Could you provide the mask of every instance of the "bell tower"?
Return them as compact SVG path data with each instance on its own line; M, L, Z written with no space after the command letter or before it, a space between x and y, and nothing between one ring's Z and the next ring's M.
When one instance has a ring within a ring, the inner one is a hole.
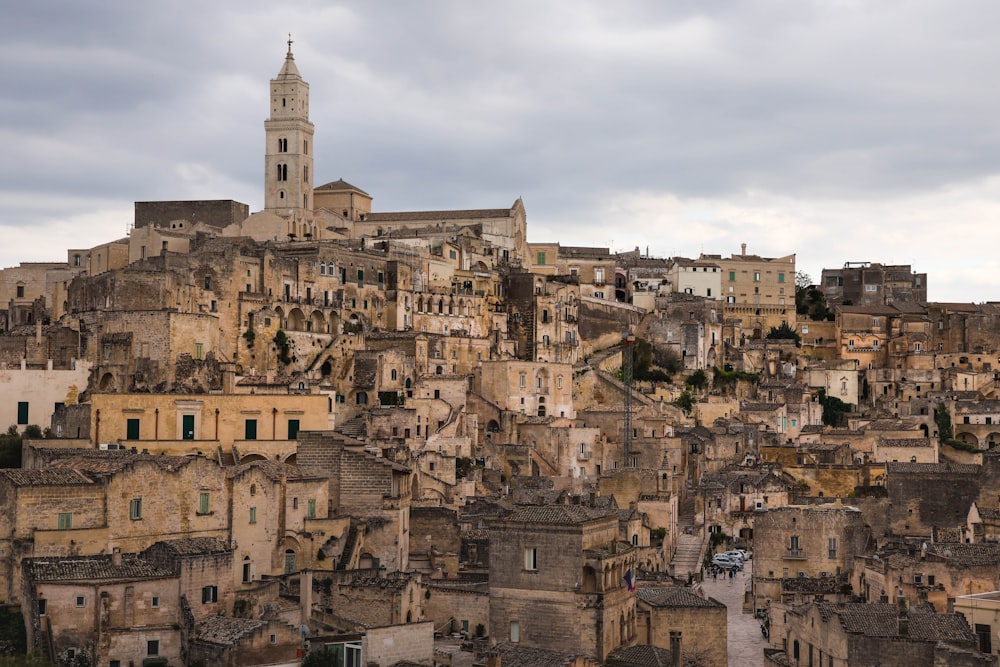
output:
M265 210L290 220L288 233L292 239L312 233L313 185L313 146L314 126L309 120L309 85L302 78L295 63L291 47L292 41L290 35L286 57L278 76L270 81L270 117L265 122Z

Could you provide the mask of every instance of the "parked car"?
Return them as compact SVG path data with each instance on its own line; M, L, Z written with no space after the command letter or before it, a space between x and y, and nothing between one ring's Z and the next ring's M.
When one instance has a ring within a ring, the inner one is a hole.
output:
M748 555L746 551L741 549L726 551L722 554L733 558L737 558L742 561L740 562L744 562L748 559Z
M711 561L712 565L721 569L727 570L734 569L742 571L743 567L743 563L741 559L732 557L725 554L716 554Z

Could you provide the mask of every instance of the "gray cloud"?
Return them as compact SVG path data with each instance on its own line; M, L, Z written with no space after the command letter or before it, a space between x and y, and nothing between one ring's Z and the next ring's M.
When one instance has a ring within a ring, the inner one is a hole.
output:
M268 80L280 69L286 32L292 31L297 62L311 88L319 183L342 177L372 193L379 210L505 206L523 195L529 213L529 239L646 249L659 254L738 251L741 241L763 255L798 254L799 264L817 277L820 268L857 260L910 262L930 275L931 299L980 300L1000 297L968 267L990 265L995 242L1000 96L990 84L1000 51L989 29L1000 19L1000 5L980 0L961 5L923 0L620 3L302 2L289 7L267 2L223 0L212 3L25 3L9 9L0 30L0 84L6 92L0 102L0 239L2 264L64 257L64 249L23 230L65 229L71 221L88 221L81 245L95 245L119 234L133 200L226 197L261 206L263 128ZM939 239L945 226L976 236L975 245Z

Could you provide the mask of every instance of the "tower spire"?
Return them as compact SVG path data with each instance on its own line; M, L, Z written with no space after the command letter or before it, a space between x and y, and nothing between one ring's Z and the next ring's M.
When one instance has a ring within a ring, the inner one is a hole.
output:
M291 33L288 33L288 38L287 42L288 46L288 50L286 55L290 58L293 57L292 50L292 46L293 42L292 38Z

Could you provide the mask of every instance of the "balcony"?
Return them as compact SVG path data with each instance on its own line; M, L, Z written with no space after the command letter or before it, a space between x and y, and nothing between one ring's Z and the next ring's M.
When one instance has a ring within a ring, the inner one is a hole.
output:
M591 459L592 453L591 451L582 451L577 453L577 459L581 461L586 461Z
M808 558L804 550L796 548L792 549L788 549L785 556L785 559L800 560L804 560Z

